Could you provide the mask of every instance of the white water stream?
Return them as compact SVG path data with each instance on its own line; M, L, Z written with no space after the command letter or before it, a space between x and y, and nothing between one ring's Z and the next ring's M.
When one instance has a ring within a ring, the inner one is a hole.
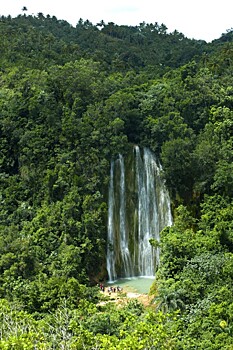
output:
M121 154L115 162L111 163L109 190L108 211L108 238L107 261L107 268L109 281L113 281L120 277L149 276L154 276L155 272L155 268L159 263L159 248L153 247L150 243L150 239L154 239L159 242L160 236L160 232L164 227L172 225L172 220L169 196L163 180L161 176L162 170L151 150L145 149L141 150L135 145L131 159L126 162Z

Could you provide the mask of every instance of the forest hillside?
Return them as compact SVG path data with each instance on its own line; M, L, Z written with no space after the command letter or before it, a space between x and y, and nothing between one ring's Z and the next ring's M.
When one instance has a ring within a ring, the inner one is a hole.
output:
M229 30L211 43L190 39L177 31L168 34L166 25L141 23L134 27L101 22L95 25L81 18L75 27L55 17L40 13L36 16L0 17L0 24L0 285L0 349L186 349L218 349L233 350L233 336L233 126L233 31ZM107 196L111 161L120 153L125 155L134 144L149 148L157 157L163 166L163 174L171 199L174 224L161 232L161 261L151 293L154 301L149 309L134 300L120 307L111 304L99 305L102 296L94 285L107 279L106 265L108 200Z

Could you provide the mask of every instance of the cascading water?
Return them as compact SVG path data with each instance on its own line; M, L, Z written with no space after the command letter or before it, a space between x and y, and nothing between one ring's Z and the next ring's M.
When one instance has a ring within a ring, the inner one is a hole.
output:
M138 254L137 259L138 271L140 275L152 276L154 272L155 262L155 251L152 247L149 241L151 237L152 238L159 239L158 232L158 213L157 208L154 176L155 174L154 164L151 160L150 154L145 150L144 153L144 163L142 160L140 155L140 151L138 147L136 147L136 169L138 193Z
M161 176L161 166L157 164L156 159L152 152L146 148L141 151L138 146L135 146L132 155L125 159L120 154L118 160L111 163L109 190L108 213L108 237L107 260L107 268L109 281L113 281L120 277L147 276L153 276L155 271L155 266L159 264L159 248L153 247L150 243L150 239L156 239L159 243L159 233L164 227L172 225L172 220L169 196Z
M120 249L125 277L131 277L133 272L132 267L132 263L128 244L129 240L128 233L126 229L126 213L125 192L125 173L124 160L122 156L123 155L119 155L120 171L120 208L119 212L120 218L120 242L119 240Z
M114 225L114 206L115 202L114 193L114 183L113 179L114 173L114 163L112 160L111 164L110 177L109 191L108 206L108 239L107 260L107 269L110 282L111 281L116 279L117 275L116 276L115 263L115 252Z

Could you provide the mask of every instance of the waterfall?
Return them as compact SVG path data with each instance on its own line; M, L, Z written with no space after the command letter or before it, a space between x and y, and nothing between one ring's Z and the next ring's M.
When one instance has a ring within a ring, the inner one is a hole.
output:
M115 261L115 255L114 228L114 207L115 203L114 192L114 183L113 179L114 173L114 163L113 161L111 162L110 177L109 191L108 202L108 238L107 259L107 269L110 282L111 281L116 279L117 275L116 276Z
M140 275L152 276L154 274L155 262L155 253L153 248L149 242L150 238L154 238L158 240L159 237L158 232L158 213L156 200L155 181L155 175L154 162L152 162L151 156L146 149L144 152L144 161L142 161L140 153L139 147L135 147L136 157L136 172L137 176L138 198L138 257L137 255L138 263L138 271Z
M120 250L122 258L123 266L125 277L129 277L133 275L132 264L129 249L129 238L126 229L126 213L125 192L125 175L124 160L122 156L123 155L119 155L120 171L120 208L119 212L120 218Z
M132 154L124 159L121 154L116 161L111 163L108 206L108 237L107 260L107 268L109 280L112 281L119 277L148 276L154 276L155 268L159 263L159 248L153 247L150 243L150 239L154 239L159 242L159 233L164 227L172 225L172 220L169 196L161 176L162 170L155 157L151 151L145 148L141 151L138 146L135 146Z

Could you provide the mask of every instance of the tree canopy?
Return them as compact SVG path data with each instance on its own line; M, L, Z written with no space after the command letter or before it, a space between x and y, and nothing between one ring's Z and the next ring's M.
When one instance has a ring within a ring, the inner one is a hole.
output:
M96 25L80 19L75 28L65 21L40 13L36 16L26 15L27 8L23 7L24 14L15 18L1 16L0 21L0 32L2 40L0 48L0 303L0 349L189 349L232 349L233 337L233 289L233 208L232 204L233 186L233 59L232 29L211 43L189 39L177 31L168 34L165 24L141 23L137 26L122 26L102 21ZM107 277L106 266L107 212L108 208L107 193L111 160L119 154L126 154L132 144L149 147L158 157L163 167L163 175L171 197L174 225L161 231L161 261L153 287L154 303L150 309L144 309L140 303L133 301L121 308L107 305L102 308L98 306L99 292L93 285Z

